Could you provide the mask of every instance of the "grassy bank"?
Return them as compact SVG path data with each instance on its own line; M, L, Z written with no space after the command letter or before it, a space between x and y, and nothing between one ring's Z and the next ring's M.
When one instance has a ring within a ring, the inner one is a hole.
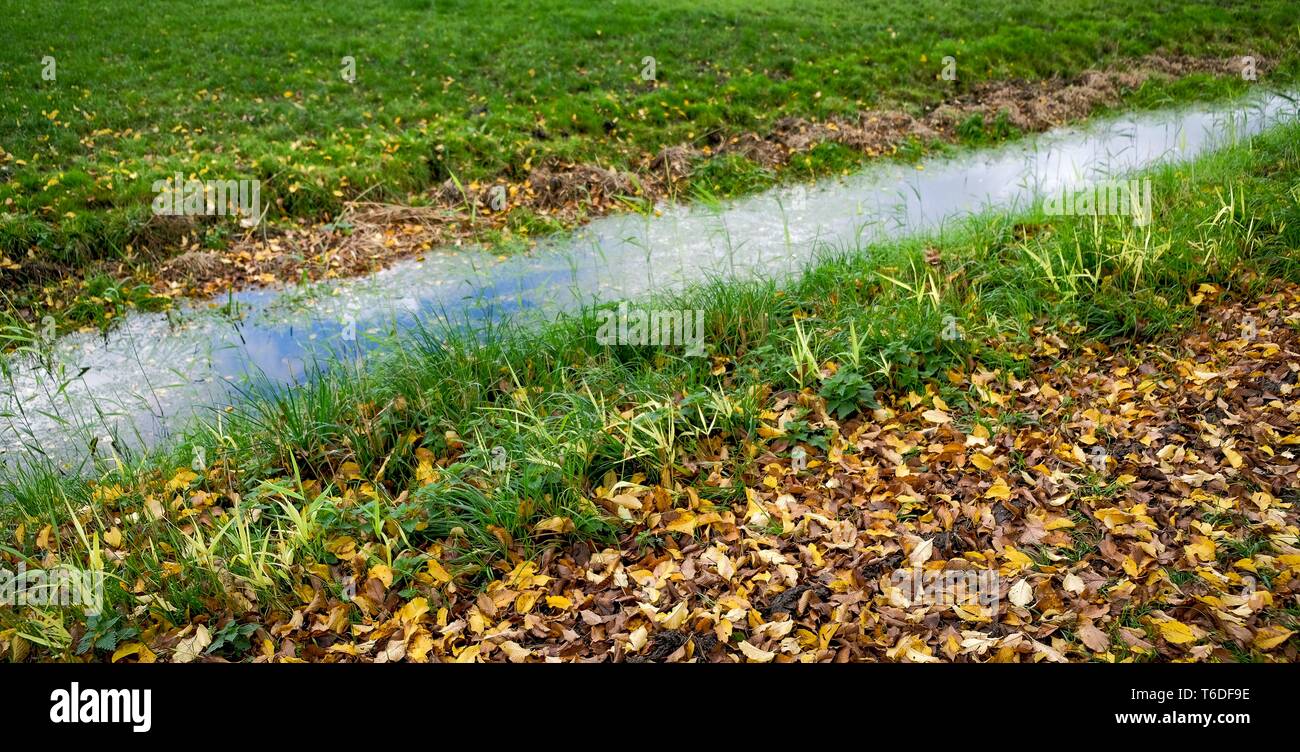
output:
M838 143L815 144L796 160L767 146L746 152L733 139L768 135L791 119L824 124L870 111L919 113L939 103L973 96L989 83L1071 79L1088 68L1127 65L1151 53L1203 59L1256 55L1274 65L1263 81L1288 81L1295 75L1295 36L1288 3L1272 0L1246 9L1207 4L1122 2L996 3L958 10L938 1L863 6L833 2L699 2L574 4L570 2L506 3L487 15L467 2L356 2L309 9L288 2L228 3L197 15L186 6L147 7L125 2L39 6L5 3L6 44L0 46L0 212L0 326L30 326L50 314L59 328L107 325L130 309L168 305L151 286L163 261L183 251L226 248L245 234L232 221L164 221L150 214L151 184L178 171L197 178L260 178L272 228L337 218L348 200L359 199L425 206L473 197L495 185L510 188L509 217L473 231L504 244L580 221L601 203L646 194L642 181L609 178L680 170L679 159L698 164L673 190L684 196L736 195L768 185L851 169L874 154ZM1145 83L1124 93L1124 104L1138 106L1221 96L1250 86L1239 75L1192 75ZM1021 129L992 116L954 123L959 141L976 143L1012 137ZM554 198L517 207L516 192L549 185ZM343 80L343 57L356 60L355 82ZM945 56L956 60L956 80L942 77ZM672 148L686 150L656 166L655 157ZM108 17L114 21L112 36L93 32ZM568 174L575 165L610 172ZM904 151L925 145L919 137L902 144Z
M1094 538L1071 556L1083 567L1121 537L1095 499L1122 499L1129 519L1147 514L1131 508L1134 481L1118 448L1103 474L1070 452L1032 451L1027 439L1057 423L1103 438L1116 391L1066 395L1060 382L1051 411L986 398L1082 368L1090 359L1172 336L1204 315L1209 300L1254 300L1300 274L1300 129L1288 126L1235 149L1153 174L1154 223L1143 229L1126 218L989 217L947 235L828 258L788 287L716 282L645 308L703 310L706 357L688 357L678 348L597 345L598 311L569 317L538 331L501 324L475 339L434 325L360 369L325 373L314 385L256 399L148 457L123 457L79 479L36 465L0 480L1 552L10 566L62 563L108 571L106 614L85 625L74 611L35 608L2 612L10 656L108 658L121 648L134 657L186 654L204 634L203 656L324 659L351 656L368 629L404 630L403 651L420 624L472 624L470 631L418 654L474 659L462 637L482 638L492 598L531 582L529 640L540 645L582 598L582 582L558 585L603 548L648 568L754 533L768 546L796 547L810 568L805 527L772 511L825 494L790 471L791 451L801 446L812 468L869 467L900 487L835 504L875 519L872 546L898 539L898 555L915 550L916 525L957 535L947 503L974 504L1017 488L1039 469L1066 490L1064 513ZM1197 522L1220 548L1266 555L1294 548L1295 498L1288 507L1274 450L1254 452L1258 435L1238 442L1233 470L1245 455L1253 470L1218 490L1229 499L1264 493L1278 516L1262 522L1249 510L1224 507ZM1145 598L1117 629L1164 631L1168 574L1154 584L1135 550L1136 571L1110 576L1105 589L1141 587ZM1049 538L1039 558L1006 571L1044 576L1063 550ZM1251 634L1213 656L1260 657ZM985 441L1007 453L966 464L966 450ZM960 476L939 477L946 452L960 454ZM1295 316L1260 324L1294 337ZM769 596L794 587L763 576ZM1282 588L1290 580L1283 567L1265 578ZM910 487L928 478L936 484L931 497ZM1120 657L1158 656L1129 644ZM1199 540L1179 533L1168 550ZM1295 620L1269 610L1272 627ZM924 438L936 430L967 438Z

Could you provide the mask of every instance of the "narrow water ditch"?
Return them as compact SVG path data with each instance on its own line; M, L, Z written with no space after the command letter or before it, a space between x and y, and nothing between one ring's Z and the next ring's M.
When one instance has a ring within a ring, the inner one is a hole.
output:
M153 443L198 411L226 405L238 389L251 383L293 384L322 353L365 350L375 333L398 331L420 318L440 315L462 321L528 313L540 317L584 303L623 299L676 288L710 277L785 276L803 269L820 251L850 248L935 229L981 212L1024 209L1052 192L1111 178L1161 162L1186 160L1296 116L1296 106L1288 96L1262 94L1242 101L1129 115L1047 133L999 148L928 159L917 165L882 163L851 176L807 186L783 187L720 205L663 206L657 216L619 215L600 218L575 233L542 241L532 253L502 258L474 249L439 250L398 264L369 277L285 290L249 289L218 300L193 303L166 314L133 313L107 335L73 334L58 340L42 363L32 358L9 361L10 380L0 387L0 465L41 452L71 465L86 454L93 438L114 435L131 444ZM99 438L96 452L108 451L108 442Z

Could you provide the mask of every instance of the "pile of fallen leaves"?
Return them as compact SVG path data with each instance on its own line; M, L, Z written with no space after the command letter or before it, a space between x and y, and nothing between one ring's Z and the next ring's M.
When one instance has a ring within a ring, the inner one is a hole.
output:
M771 394L758 445L717 447L690 462L700 472L691 486L661 487L640 478L604 480L592 500L627 522L617 546L556 545L532 560L517 553L484 588L454 575L456 537L433 544L415 577L397 585L394 570L366 554L378 545L344 536L328 541L336 564L305 563L307 576L282 607L258 608L253 590L225 578L247 612L241 620L197 614L188 624L155 625L118 647L112 660L397 661L803 661L1293 661L1300 650L1300 503L1299 462L1300 288L1289 285L1251 304L1220 302L1218 289L1204 285L1195 295L1203 322L1180 342L1141 345L1121 354L1097 343L1045 332L1024 352L1024 378L989 371L947 375L968 403L955 410L932 388L923 394L881 395L882 408L837 423L813 393ZM902 588L896 571L995 570L997 591L992 600L934 603ZM797 443L787 428L796 413L830 437L825 450ZM751 475L724 478L719 472L740 452L755 458ZM182 516L200 515L213 496L197 491ZM211 649L242 634L248 649L236 654ZM567 530L559 518L542 523L555 533ZM420 483L438 472L422 461ZM175 514L159 505L150 515Z

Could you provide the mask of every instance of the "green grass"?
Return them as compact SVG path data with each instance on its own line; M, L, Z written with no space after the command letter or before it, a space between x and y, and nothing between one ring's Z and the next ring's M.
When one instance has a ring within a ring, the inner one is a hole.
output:
M110 263L120 276L146 271L175 249L175 235L150 217L151 183L178 170L192 176L261 179L272 222L335 217L346 199L358 197L417 204L429 202L428 189L453 176L461 182L520 181L531 167L554 161L635 168L663 147L687 142L707 147L730 133L766 132L783 116L826 118L869 108L921 109L989 80L1062 76L1157 51L1198 56L1260 55L1277 61L1276 81L1294 76L1297 31L1291 2L1277 0L1230 8L1221 3L1076 0L1058 3L1000 0L957 9L939 0L889 0L871 5L823 0L732 0L580 3L569 0L502 0L485 13L478 2L350 0L314 6L282 0L229 2L210 7L124 2L34 4L3 0L0 6L0 255L22 264L22 271L3 271L0 324L37 321L50 309L71 326L93 325L99 316L60 310L59 282ZM726 196L762 189L778 177L746 159L733 158L709 164L687 195ZM1223 95L1247 86L1239 80L1194 76L1176 84L1143 86L1133 102L1146 105ZM791 166L793 179L851 169L865 157L825 144ZM981 144L1014 135L1003 123L967 123L962 139ZM207 245L222 245L233 232L227 224L205 223L195 228ZM527 215L511 221L514 228L554 229L552 219ZM938 78L944 55L958 59L956 83ZM351 85L340 76L343 56L356 58L357 80ZM656 82L641 79L644 57L656 57ZM55 58L56 80L41 78L45 56Z
M690 458L725 444L735 449L716 473L734 480L752 475L771 393L808 389L846 403L848 412L939 382L947 369L978 364L1017 372L1034 325L1121 345L1173 333L1194 318L1188 292L1207 282L1245 296L1276 279L1300 280L1300 126L1287 126L1230 150L1153 173L1155 222L1138 231L1124 218L982 217L941 236L846 252L818 263L792 284L715 282L644 304L649 307L705 310L709 358L690 358L671 348L596 345L597 312L585 311L538 329L503 321L474 336L431 323L364 367L323 372L310 386L256 393L234 410L143 456L119 456L72 476L38 462L0 478L0 540L10 556L39 561L36 532L50 525L49 545L65 563L109 567L112 610L135 608L139 591L157 595L151 617L174 624L192 614L238 613L250 593L264 609L284 606L294 585L354 548L370 563L391 566L398 584L409 583L436 549L469 584L497 576L519 559L577 540L612 541L625 525L592 500L630 484L661 487L670 499L690 487L723 506L745 501L691 467ZM23 618L18 628L56 653L76 653L60 611ZM101 539L120 530L124 558L104 565ZM194 502L175 502L200 491L219 501L215 509L186 518ZM942 276L922 261L923 249L942 249ZM959 415L963 396L939 386ZM186 474L201 446L204 472ZM840 368L832 378L817 369L830 361ZM955 319L963 337L943 336ZM161 520L146 511L152 504L168 512Z

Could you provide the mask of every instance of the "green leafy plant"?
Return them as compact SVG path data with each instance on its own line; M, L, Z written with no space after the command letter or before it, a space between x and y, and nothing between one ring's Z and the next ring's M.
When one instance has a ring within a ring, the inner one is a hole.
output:
M140 634L137 627L120 626L122 618L119 614L97 614L88 617L86 631L78 641L75 651L77 655L84 655L92 650L111 651L115 650L119 644Z
M840 369L831 377L823 380L820 394L826 401L828 413L833 414L841 421L864 407L873 408L878 407L875 398L875 391L871 384L859 373L851 369Z
M224 649L235 654L243 654L251 648L250 636L257 630L259 625L252 623L241 624L232 618L220 628L212 633L212 641L204 652L208 654L215 654Z
M801 443L819 448L824 451L829 451L829 438L823 430L813 430L806 420L793 420L787 422L783 427L788 438L797 444Z

